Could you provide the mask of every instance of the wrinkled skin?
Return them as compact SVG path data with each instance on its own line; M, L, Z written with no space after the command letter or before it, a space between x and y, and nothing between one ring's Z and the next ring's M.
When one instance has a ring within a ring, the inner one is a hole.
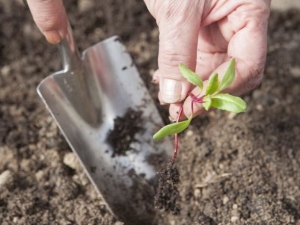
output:
M172 118L176 118L180 107L183 102L185 116L190 116L190 97L186 97L190 91L196 96L200 94L198 88L195 88L182 77L178 69L178 64L183 63L196 72L205 81L214 72L218 72L221 78L225 71L231 58L236 58L236 78L226 92L237 95L245 93L256 87L262 80L266 56L267 36L267 26L270 9L270 0L173 0L145 0L147 7L156 20L160 31L159 40L159 47L158 68L153 79L160 85L159 99L162 104L170 104L170 114ZM67 19L62 0L28 0L28 4L37 25L50 43L58 43L66 35ZM203 108L199 105L195 105L193 115L197 115L204 112Z

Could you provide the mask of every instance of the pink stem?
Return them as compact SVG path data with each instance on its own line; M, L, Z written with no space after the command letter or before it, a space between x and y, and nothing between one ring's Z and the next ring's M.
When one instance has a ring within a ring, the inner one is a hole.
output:
M203 98L206 96L196 97L194 94L190 93L189 92L189 96L191 97L191 112L193 112L193 104L196 103L204 103ZM178 134L177 132L174 136L174 150L172 162L173 165L177 157L178 151L178 145L179 147L178 140ZM183 111L183 104L182 104L179 111L178 116L176 120L176 123L178 123L182 115Z
M173 165L175 161L177 156L178 150L178 145L179 147L178 140L178 134L177 132L174 136L174 150L172 162ZM183 111L183 104L182 104L179 111L178 116L176 120L176 123L178 123L182 115Z

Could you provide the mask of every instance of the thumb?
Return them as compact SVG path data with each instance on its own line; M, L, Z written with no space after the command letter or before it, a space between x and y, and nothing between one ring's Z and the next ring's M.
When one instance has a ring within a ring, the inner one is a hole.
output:
M59 43L66 35L67 31L68 22L65 10L63 4L62 0L49 0L45 1L37 0L27 0L28 5L32 14L34 20L38 27L45 36L48 42L55 44Z
M160 30L159 43L158 70L155 75L159 77L159 82L160 86L159 97L161 103L169 104L183 101L186 97L191 88L191 86L181 74L178 67L181 62L193 71L195 70L197 53L197 43L201 20L201 13L203 10L203 6L196 5L191 4L199 1L178 1L173 0L173 4L167 9L165 14L158 16L160 17L157 22ZM179 2L179 4L175 3Z

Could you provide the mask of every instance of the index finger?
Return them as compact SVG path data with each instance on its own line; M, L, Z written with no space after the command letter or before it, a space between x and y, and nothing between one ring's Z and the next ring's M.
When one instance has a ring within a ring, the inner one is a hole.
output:
M64 6L62 0L27 0L28 5L32 14L34 20L38 27L45 36L48 42L55 44L59 43L66 35L67 31L68 21Z

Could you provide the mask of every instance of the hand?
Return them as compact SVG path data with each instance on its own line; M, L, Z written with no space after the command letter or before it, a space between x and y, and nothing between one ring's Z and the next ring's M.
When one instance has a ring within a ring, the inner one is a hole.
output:
M67 16L64 8L62 0L27 0L28 5L35 21L38 27L45 36L48 41L53 44L57 44L65 37L67 32L68 22Z
M195 95L199 94L180 74L178 68L179 63L183 63L200 75L206 81L211 73L216 72L223 76L230 58L236 58L236 78L233 84L225 91L234 94L242 94L256 87L262 80L266 54L266 43L267 25L270 8L270 0L184 0L144 0L151 14L156 18L160 31L159 54L158 63L159 69L154 76L160 84L159 98L162 104L170 104L170 116L175 119L183 100L184 113L187 117L191 114L190 109L190 98L186 96L191 92ZM49 42L55 44L61 41L66 36L68 21L62 0L49 0L45 1L35 0L28 0L28 4L37 25ZM204 111L201 106L195 104L193 115L196 116Z
M232 94L239 95L249 91L257 86L262 80L266 55L267 37L267 26L270 8L270 0L182 0L144 0L150 12L156 19L160 31L159 40L159 46L158 69L154 75L154 81L159 82L160 89L159 94L159 98L162 104L170 104L170 116L176 120L179 109L182 103L185 116L187 117L191 114L190 107L191 99L187 96L190 91L196 96L200 94L197 87L194 89L181 75L178 68L179 63L185 64L205 80L214 72L218 72L220 76L224 75L226 69L231 58L236 58L236 77L234 83L225 91ZM193 115L198 115L205 110L199 105L195 104Z

